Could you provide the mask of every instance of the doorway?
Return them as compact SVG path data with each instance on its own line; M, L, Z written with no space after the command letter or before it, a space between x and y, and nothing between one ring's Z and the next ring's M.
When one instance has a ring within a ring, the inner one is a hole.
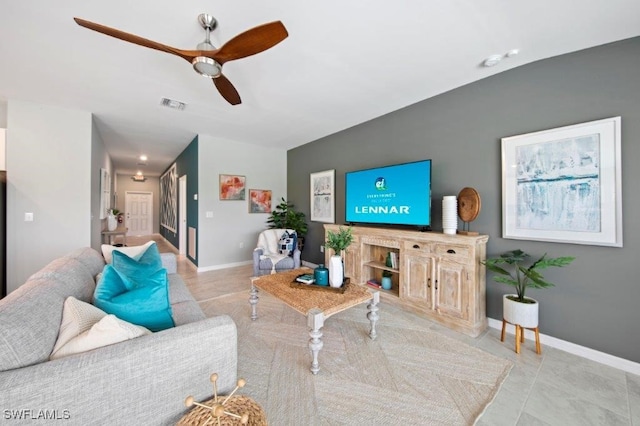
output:
M125 191L125 225L128 229L127 236L142 236L152 234L153 228L153 192Z

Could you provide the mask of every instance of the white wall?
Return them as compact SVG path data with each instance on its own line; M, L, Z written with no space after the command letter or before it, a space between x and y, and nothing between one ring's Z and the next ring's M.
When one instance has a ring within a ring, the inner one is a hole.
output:
M91 173L92 120L91 113L48 106L27 102L9 100L7 118L7 285L8 292L17 288L32 274L52 260L73 250L91 245L91 216L92 212L91 193L92 178ZM31 222L25 222L25 212L33 213L35 219Z
M215 269L251 261L259 232L267 228L266 221L269 214L249 214L248 189L259 189L272 190L272 205L276 206L282 196L286 199L287 177L287 150L267 148L221 139L207 135L199 135L198 150L198 171L199 175L198 194L199 239L198 244L198 270ZM243 201L219 201L219 174L234 174L246 176L247 199ZM206 218L206 212L213 212L213 218Z
M5 139L5 133L4 129L6 129L7 117L7 102L0 99L0 170L6 170L6 155L5 146L6 148Z
M112 186L111 193L114 192L113 188L115 180L113 167L111 159L105 149L103 140L98 131L94 120L92 118L91 125L91 181L90 185L91 209L91 245L94 249L99 250L102 242L101 231L106 228L106 219L100 219L101 177L101 168L106 169L111 177ZM113 203L113 196L109 206L111 207Z
M6 128L7 126L7 102L1 99L0 100L0 128Z

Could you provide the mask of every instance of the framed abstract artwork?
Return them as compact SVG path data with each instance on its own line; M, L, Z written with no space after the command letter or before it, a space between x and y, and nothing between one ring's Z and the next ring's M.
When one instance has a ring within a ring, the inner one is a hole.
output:
M335 170L328 170L310 174L310 189L311 221L330 223L335 223Z
M272 209L271 208L272 190L250 189L249 192L249 213L271 213Z
M245 190L246 178L245 176L237 175L219 174L219 192L220 200L245 200Z
M502 154L503 238L622 247L621 151L621 116L510 137L502 138Z
M175 233L177 229L177 167L175 162L169 168L160 178L160 226Z

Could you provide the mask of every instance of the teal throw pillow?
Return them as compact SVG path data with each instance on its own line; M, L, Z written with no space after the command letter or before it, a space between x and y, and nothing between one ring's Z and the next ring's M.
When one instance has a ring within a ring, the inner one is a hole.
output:
M112 264L115 269L131 281L132 287L128 290L146 285L147 278L157 273L157 271L163 268L162 262L159 251L156 244L151 244L143 254L136 259L128 256L128 255L118 251L113 251L112 256Z
M136 283L110 265L106 265L103 271L102 278L96 287L94 294L94 303L96 307L123 320L145 327L153 331L158 331L174 327L169 299L168 282L166 269L162 268L146 277L143 286Z

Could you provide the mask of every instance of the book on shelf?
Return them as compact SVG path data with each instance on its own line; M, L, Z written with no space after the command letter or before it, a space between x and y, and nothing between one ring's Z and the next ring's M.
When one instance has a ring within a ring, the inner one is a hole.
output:
M398 257L397 259L398 254L395 252L390 252L391 262L391 267L395 269L398 269Z
M312 274L303 274L296 277L296 281L299 282L306 284L312 284L315 282L314 275Z
M374 279L372 279L367 281L367 285L368 285L375 288L381 288L381 284L377 281Z

